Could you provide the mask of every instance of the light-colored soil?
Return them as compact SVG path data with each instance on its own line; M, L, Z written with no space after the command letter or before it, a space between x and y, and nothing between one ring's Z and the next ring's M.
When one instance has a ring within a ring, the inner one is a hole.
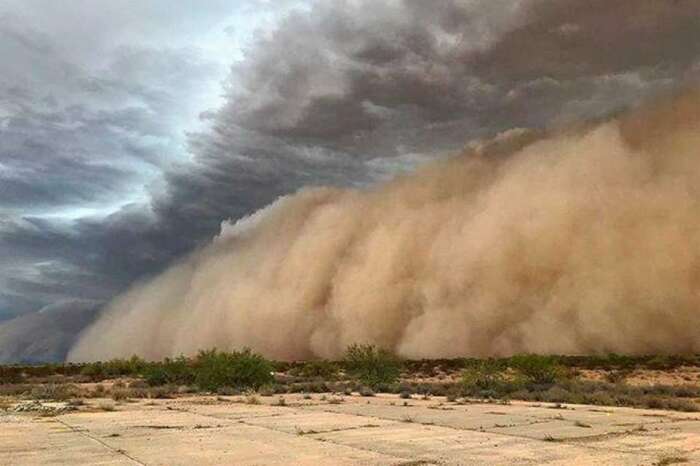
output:
M635 369L627 373L622 372L618 372L619 376L626 383L633 386L652 385L666 385L670 386L693 385L700 383L700 367L680 367L675 369L667 370ZM581 370L579 376L584 379L600 381L604 381L608 379L611 374L615 374L615 371L598 370Z
M345 464L372 465L446 464L475 465L543 464L652 465L662 462L686 460L690 464L700 464L700 414L572 405L563 407L544 404L514 402L510 404L449 403L442 398L404 400L390 394L373 397L316 395L307 400L301 395L285 395L284 406L279 405L280 397L257 397L258 404L248 404L246 397L195 397L115 403L110 400L91 399L77 411L50 416L45 412L15 412L13 407L0 415L0 465L70 464L205 465L235 464L240 465L341 465Z
M653 385L661 385L676 386L696 384L700 383L700 367L678 367L680 368L666 370L636 369L628 371L621 371L598 369L584 369L578 370L578 377L583 380L604 381L611 381L614 376L632 386ZM408 382L425 383L453 383L461 381L461 371L438 371L437 375L432 376L411 374L403 374L403 379Z

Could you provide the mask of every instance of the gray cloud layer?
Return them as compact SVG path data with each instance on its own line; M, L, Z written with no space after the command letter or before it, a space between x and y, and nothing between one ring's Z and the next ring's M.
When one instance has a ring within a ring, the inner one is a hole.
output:
M223 59L233 64L224 89L224 103L212 111L196 99L216 93L222 59L190 45L220 23L219 18L231 13L229 2L136 2L72 3L70 9L47 1L11 2L0 11L0 58L14 65L0 77L0 285L0 319L31 312L58 301L107 299L138 278L155 272L218 232L222 220L244 216L283 195L306 185L363 185L428 159L458 150L468 141L515 127L547 128L598 118L635 104L650 95L678 87L696 78L700 67L700 5L691 0L639 2L596 0L590 2L526 0L363 1L313 2L284 17L275 29L261 32L251 39L240 60ZM245 17L260 9L284 8L251 0L236 13ZM18 337L3 354L22 358ZM192 125L192 115L201 111L205 130ZM183 148L183 130L189 130L187 154Z

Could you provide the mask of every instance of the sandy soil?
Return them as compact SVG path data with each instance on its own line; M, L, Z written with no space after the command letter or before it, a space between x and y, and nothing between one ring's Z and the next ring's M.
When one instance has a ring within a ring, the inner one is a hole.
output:
M694 384L700 383L700 368L696 367L681 367L676 369L666 370L636 369L626 373L618 371L596 370L580 370L580 378L592 380L608 380L611 374L616 375L629 384L637 386L644 385L663 385L676 386Z

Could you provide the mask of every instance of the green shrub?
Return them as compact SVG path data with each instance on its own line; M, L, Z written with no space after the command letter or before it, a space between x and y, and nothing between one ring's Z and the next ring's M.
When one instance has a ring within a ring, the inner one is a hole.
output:
M21 370L15 367L7 366L0 366L0 385L9 384L16 384L20 383L24 381L24 375Z
M301 376L307 378L321 378L327 380L335 378L339 370L339 368L337 364L333 362L325 360L318 360L314 361L310 361L303 364L296 372Z
M359 345L355 344L348 347L345 357L345 365L351 375L359 379L363 384L373 388L383 384L390 384L396 382L400 374L401 365L399 360L395 356L385 349L377 348L373 345Z
M193 383L195 379L195 372L184 355L174 359L166 358L161 362L148 364L142 372L144 379L149 386L159 386L169 384L187 385Z
M114 359L103 362L94 362L84 364L80 371L81 375L93 377L107 377L130 376L140 375L146 368L149 364L144 360L135 355L128 359Z
M656 355L647 361L646 365L650 369L663 370L667 370L672 368L676 366L674 358L670 357L666 355Z
M148 386L160 386L168 383L169 379L169 374L161 364L153 364L144 371L143 376L145 381Z
M135 355L128 359L117 359L106 362L104 367L106 376L133 376L141 374L148 364L144 359L143 359Z
M260 355L253 352L249 349L227 353L214 350L201 351L194 362L195 376L195 382L202 390L216 391L219 387L228 386L240 389L252 388L256 389L274 382L273 367L269 361Z
M91 363L87 363L82 366L80 373L82 375L92 377L99 377L103 376L102 366L102 362L93 362Z
M462 383L468 394L473 395L478 394L478 391L489 390L500 391L506 381L503 375L504 368L499 361L492 359L487 360L470 360L467 366L462 373Z
M662 409L679 411L686 412L696 412L700 411L700 407L692 401L683 399L667 399Z
M564 375L564 371L555 357L532 354L515 355L509 359L508 364L511 368L515 369L528 379L530 383L541 385L553 384Z

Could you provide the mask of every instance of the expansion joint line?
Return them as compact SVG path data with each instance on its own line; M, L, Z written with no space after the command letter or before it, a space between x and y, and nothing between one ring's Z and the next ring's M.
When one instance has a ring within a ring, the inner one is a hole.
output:
M499 432L488 429L457 427L439 423L427 424L415 420L415 424L427 427L436 427L463 432L471 432L487 434L496 436L545 442L545 440L523 435ZM609 447L609 446L602 447L581 441L581 437L576 438L565 438L557 439L556 443L563 445L574 446L595 451L611 451L624 454L630 454L635 452L627 449ZM400 422L392 418L377 416L372 416L355 413L347 413L330 409L321 409L321 412L345 414L365 418L373 418L382 420ZM623 436L628 436L635 433L643 436L644 432L635 430L628 430L612 434ZM642 425L653 425L657 423L639 424Z
M399 465L404 464L403 460L409 461L413 459L404 455L393 454L388 454L368 448L364 448L353 445L348 445L328 439L320 438L315 438L315 435L324 435L321 433L304 435L301 437L321 443L329 443L346 448L389 456L392 456L403 462L399 463L393 463ZM259 428L291 436L292 435L296 435L280 429L276 429L272 427L248 423L245 418L237 419L237 424L241 424L250 427ZM182 408L176 409L181 412L186 412L191 414L195 414L216 419L221 419L223 418L208 414L198 413ZM430 460L426 460L421 464L438 464L436 461ZM304 409L295 411L295 415L304 411ZM287 407L291 410L295 408ZM260 417L255 417L256 419Z
M127 458L133 462L141 466L148 466L147 464L141 461L130 455L123 450L115 448L98 438L94 436L89 434L86 430L79 429L74 426L67 423L60 419L56 418L55 421L58 422L72 431L72 432L77 433L101 445L107 449L115 453L123 456Z

